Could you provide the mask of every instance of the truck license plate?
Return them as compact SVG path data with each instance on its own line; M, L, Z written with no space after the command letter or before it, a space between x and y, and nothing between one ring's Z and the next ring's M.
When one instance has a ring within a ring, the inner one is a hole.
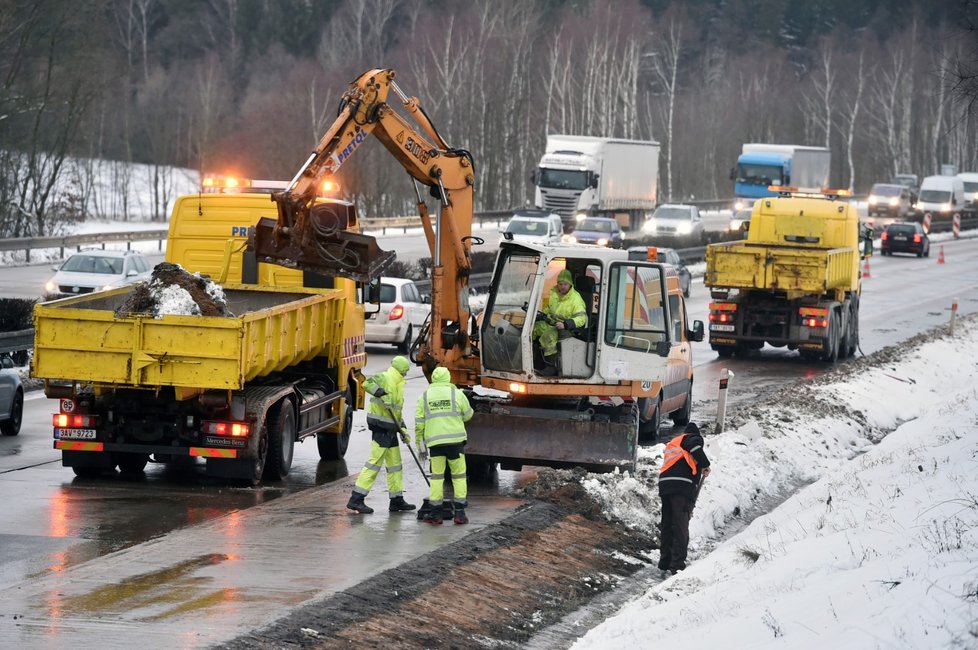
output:
M55 429L55 437L61 439L96 439L96 430L92 429Z
M711 324L710 327L711 331L731 332L735 331L735 326L731 324L732 325L724 324Z

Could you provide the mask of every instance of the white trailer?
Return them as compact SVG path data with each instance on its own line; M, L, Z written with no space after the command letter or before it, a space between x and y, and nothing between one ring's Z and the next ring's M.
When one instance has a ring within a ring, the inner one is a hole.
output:
M569 135L550 135L547 139L546 150L534 175L536 206L560 214L566 228L577 219L587 216L603 216L616 218L623 227L635 230L641 227L647 213L655 208L657 201L657 190L659 146L658 142Z

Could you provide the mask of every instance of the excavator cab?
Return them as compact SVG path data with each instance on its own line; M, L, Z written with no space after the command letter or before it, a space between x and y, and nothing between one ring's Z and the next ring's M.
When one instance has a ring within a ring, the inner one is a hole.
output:
M508 394L504 397L475 395L476 416L468 425L467 459L500 463L505 468L517 468L523 464L560 466L579 465L594 469L634 466L640 429L657 428L664 407L679 406L690 396L692 376L690 341L702 336L701 322L689 329L677 273L668 265L628 259L626 252L581 245L551 246L502 242L480 331L481 386ZM588 311L586 325L560 333L556 374L542 372L533 322L545 308L559 272L569 270Z

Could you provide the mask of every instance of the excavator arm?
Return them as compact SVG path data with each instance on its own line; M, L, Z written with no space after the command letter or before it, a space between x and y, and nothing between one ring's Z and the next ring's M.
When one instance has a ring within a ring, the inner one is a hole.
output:
M428 374L438 364L451 370L454 383L470 386L478 382L479 364L468 337L469 322L468 289L471 259L474 170L469 152L448 147L414 97L405 96L394 82L395 72L390 69L373 69L359 76L344 93L340 113L285 191L272 195L278 207L278 219L262 219L256 228L254 246L259 260L330 275L338 275L364 281L377 277L395 256L378 248L375 239L352 231L349 214L330 204L315 203L319 188L361 147L372 133L413 178L421 221L432 256L432 313L414 358ZM418 186L423 184L441 204L434 225ZM386 102L392 89L420 129L415 127Z

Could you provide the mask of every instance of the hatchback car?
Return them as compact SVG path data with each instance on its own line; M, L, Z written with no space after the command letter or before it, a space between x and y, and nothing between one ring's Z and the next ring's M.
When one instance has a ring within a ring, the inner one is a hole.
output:
M872 186L867 202L868 224L874 227L882 227L892 222L905 219L913 210L912 192L905 185L878 183Z
M24 400L24 391L22 386L19 372L10 356L0 354L0 434L7 436L16 436L19 432L21 425Z
M657 255L655 261L659 263L666 263L672 265L676 270L680 280L680 285L685 298L689 298L692 276L681 257L675 249L664 247L655 247ZM639 260L644 261L648 260L648 246L634 246L628 248L628 255L630 260Z
M663 204L656 209L643 225L643 231L649 235L662 236L668 236L685 239L698 244L704 242L704 225L697 206L678 204Z
M383 277L380 281L380 310L367 316L365 327L365 342L370 343L383 343L396 345L399 352L407 354L415 336L420 330L427 318L430 308L429 300L422 296L416 284L410 279Z
M920 257L928 257L930 249L929 237L919 222L903 222L889 224L881 234L881 254L886 255L891 255L895 252L912 253Z
M571 234L566 237L567 242L589 244L613 248L622 248L624 243L621 227L615 219L602 217L587 217L577 222Z
M59 266L53 267L56 272L53 278L46 283L45 288L48 294L64 294L73 295L120 287L149 279L152 271L150 264L142 253L134 251L108 250L95 249L82 251L72 255Z
M533 243L546 244L560 243L563 233L563 225L559 215L542 210L527 209L515 212L510 220L502 231L504 239Z

